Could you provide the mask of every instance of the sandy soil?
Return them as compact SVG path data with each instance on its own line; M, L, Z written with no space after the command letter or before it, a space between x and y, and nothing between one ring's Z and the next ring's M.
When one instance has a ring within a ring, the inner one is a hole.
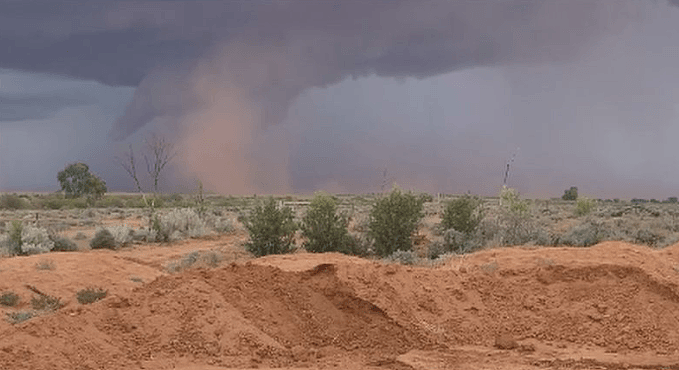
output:
M87 251L0 259L0 292L13 291L22 296L20 307L1 307L2 314L29 309L33 293L26 284L63 300L64 308L15 325L0 321L0 369L227 369L271 368L304 369L679 369L679 245L660 250L610 241L591 248L497 248L454 259L436 268L416 267L388 264L335 254L297 254L248 260L238 246L244 234L184 242L168 246L139 246L119 251ZM169 275L163 267L191 250L219 250L229 255L229 261L214 269L196 268ZM109 297L90 305L80 305L75 298L76 291L90 286L108 289ZM38 270L35 265L46 259L53 261L54 270Z

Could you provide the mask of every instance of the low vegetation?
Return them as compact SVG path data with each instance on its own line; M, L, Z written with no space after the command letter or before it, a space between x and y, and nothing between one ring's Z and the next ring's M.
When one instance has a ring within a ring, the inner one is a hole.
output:
M424 217L423 208L424 200L410 193L405 193L395 187L388 195L377 199L370 212L370 215L368 235L373 242L374 249L377 255L384 257L388 256L398 250L403 251L408 251L412 250L412 236L416 231L422 218Z
M473 233L483 219L484 216L481 208L483 201L478 197L473 197L466 195L447 203L444 209L441 225L444 230L454 229L462 233L469 234Z
M154 208L151 214L140 195L107 194L98 199L71 198L62 193L42 194L0 194L0 256L21 256L60 251L76 251L80 249L117 249L140 243L172 243L178 240L245 231L249 237L244 246L254 256L294 252L300 248L310 252L335 252L419 264L437 261L442 257L501 246L523 245L587 247L606 240L618 240L661 248L679 242L679 204L674 196L663 200L634 199L630 201L616 199L606 200L577 196L576 186L564 191L564 196L547 200L524 200L516 189L503 187L496 197L416 194L395 188L388 193L357 195L319 193L312 198L300 196L261 197L256 195L244 197L220 196L199 191L197 195L153 194ZM199 262L203 256L188 255L167 269L178 272ZM77 226L76 232L64 231Z
M194 251L171 263L166 266L166 270L171 273L176 273L194 267L204 267L215 268L221 263L224 258L219 252L213 251Z
M348 219L346 215L338 213L336 200L328 194L322 193L318 193L311 201L301 225L302 235L307 239L302 245L307 251L316 253L331 252L338 252L351 254L352 250L352 245L357 242L348 234Z
M273 254L280 254L289 253L292 251L294 236L298 226L294 221L294 217L292 211L289 207L278 207L276 201L273 197L269 197L266 201L255 206L251 215L244 220L245 227L249 233L251 239L244 245L249 252L258 257Z
M115 249L118 245L112 233L106 228L99 228L95 233L94 238L90 242L90 247L93 249Z
M43 311L53 311L57 310L63 306L60 298L54 297L49 295L42 294L35 296L31 299L31 306L34 310Z
M18 305L20 298L16 293L12 292L5 292L0 295L0 305L11 307Z
M108 293L106 289L98 288L91 287L85 289L79 290L76 294L76 298L79 303L84 305L93 303L106 297Z

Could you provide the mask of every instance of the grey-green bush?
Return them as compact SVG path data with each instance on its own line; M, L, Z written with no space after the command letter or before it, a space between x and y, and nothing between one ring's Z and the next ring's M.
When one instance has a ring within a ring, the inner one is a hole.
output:
M316 253L333 252L350 253L350 246L353 241L347 230L348 220L346 216L337 212L337 205L335 199L328 194L319 193L314 196L304 217L301 226L302 234L307 240L303 245L307 251Z
M77 247L76 243L69 239L64 237L53 237L52 240L54 244L52 251L78 251L78 247Z
M397 250L387 257L387 261L396 262L405 265L414 265L418 259L414 252L410 251Z
M63 306L62 302L61 302L60 298L47 295L40 295L38 296L34 296L31 300L31 307L35 310L41 310L50 311L57 310Z
M292 210L288 207L278 208L273 197L269 197L264 203L257 204L254 208L251 215L244 220L244 224L249 233L250 240L244 245L249 252L258 257L271 254L280 254L292 252L293 239L297 226L294 221Z
M422 199L410 193L402 193L399 188L394 188L388 195L377 200L370 211L370 215L368 235L373 241L374 247L377 254L383 258L392 254L397 250L408 251L412 249L412 241L411 236L416 231L420 221L424 216Z
M21 255L30 255L50 252L54 246L54 242L50 239L48 231L44 228L35 227L30 225L22 227L21 236Z
M11 307L16 306L19 302L20 298L16 293L12 292L6 292L1 295L0 296L0 305Z
M93 249L115 249L117 245L114 237L109 230L105 228L100 228L102 229L97 230L94 237L90 242L90 247Z
M587 247L596 244L604 239L599 224L587 220L574 226L568 230L558 238L558 244L581 247Z
M76 293L76 298L80 304L90 304L106 297L108 291L101 288L87 288L81 290Z

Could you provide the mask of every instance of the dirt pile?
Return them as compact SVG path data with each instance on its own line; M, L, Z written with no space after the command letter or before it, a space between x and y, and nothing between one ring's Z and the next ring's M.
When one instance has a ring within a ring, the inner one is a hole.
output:
M56 313L12 326L0 333L0 369L57 369L180 368L186 364L202 364L200 368L302 367L421 368L464 368L464 363L488 363L495 355L528 368L553 361L563 364L590 352L587 364L601 356L601 363L627 361L614 356L636 355L643 366L676 365L679 342L679 272L679 245L660 251L618 243L606 243L590 249L557 248L549 249L496 249L457 259L435 269L378 263L335 254L273 256L214 269L198 269L161 277L128 293L121 292L90 306L69 305ZM496 349L498 337L518 341L507 349ZM480 351L486 351L483 357L473 358Z

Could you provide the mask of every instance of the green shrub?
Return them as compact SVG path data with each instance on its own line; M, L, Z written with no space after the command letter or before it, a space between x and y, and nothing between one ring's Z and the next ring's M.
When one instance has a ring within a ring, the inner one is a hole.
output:
M529 205L527 201L520 199L519 193L515 189L503 186L500 193L500 204L505 213L508 213L517 216L527 216L529 209Z
M424 216L422 199L410 193L402 193L399 188L394 188L388 196L378 199L373 206L370 212L369 226L368 235L373 241L376 252L379 256L384 257L391 255L397 250L408 251L412 249L412 241L411 236L416 231L420 221Z
M579 199L578 198L578 188L576 187L570 187L570 189L564 191L564 195L562 197L563 200L571 200L571 201Z
M109 230L105 228L100 228L95 234L94 238L90 242L90 247L93 249L115 249L117 245L114 237Z
M15 194L5 194L0 196L0 209L17 210L27 208L28 205L26 201L17 195Z
M20 255L22 251L21 248L22 244L22 240L21 236L23 231L23 226L22 222L17 220L13 220L10 225L8 233L9 237L7 241L8 245L8 251L10 255Z
M292 210L288 207L277 208L274 197L270 197L262 204L256 204L250 217L246 218L244 224L249 233L250 239L245 245L247 250L257 257L272 254L291 253L294 235L298 225L294 223Z
M76 294L77 301L81 304L90 304L95 302L106 297L108 291L100 288L87 288L79 291Z
M349 253L349 247L352 242L347 230L348 220L345 215L337 213L337 205L335 200L331 195L319 193L312 199L307 212L302 222L301 228L303 236L308 239L303 246L307 251L316 253L331 252L336 252Z
M20 302L20 298L16 293L12 292L6 292L1 295L0 296L0 305L11 307L12 307L16 306Z
M472 233L477 227L483 218L483 213L480 208L482 204L482 200L477 197L471 197L467 195L447 203L443 213L441 225L444 230L453 229L466 234Z
M588 214L592 212L596 207L596 200L587 198L578 198L576 202L575 210L574 212L576 216L580 217Z

